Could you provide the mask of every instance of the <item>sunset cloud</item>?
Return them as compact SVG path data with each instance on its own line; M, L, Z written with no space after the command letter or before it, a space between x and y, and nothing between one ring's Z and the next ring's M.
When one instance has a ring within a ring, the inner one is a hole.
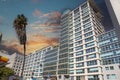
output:
M47 37L43 35L39 34L35 34L35 35L28 36L28 39L26 47L26 53L28 54L40 49L44 48L44 47L52 45L53 46L54 46L58 45L59 39L60 38L55 37L57 38L53 38ZM7 48L11 49L11 48L18 51L19 52L23 53L23 46L19 44L20 43L16 40L12 40L10 41L6 41L3 43Z
M35 22L30 24L30 27L33 29L38 30L38 29L42 31L44 33L45 32L52 33L56 32L59 33L60 29L60 21L61 13L57 11L50 12L48 13L44 13L41 11L37 9L35 9L34 13L33 11L33 16L39 19L38 20L38 21Z

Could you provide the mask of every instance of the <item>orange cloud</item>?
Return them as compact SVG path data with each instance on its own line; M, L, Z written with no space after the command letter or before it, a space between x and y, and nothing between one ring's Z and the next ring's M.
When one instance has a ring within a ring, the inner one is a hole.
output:
M48 29L45 29L45 32L55 32L60 31L60 28L52 28Z
M50 38L43 35L37 34L36 35L28 36L28 40L26 46L26 54L28 54L40 49L44 48L44 47L52 45L53 46L54 46L58 45L59 39L60 38ZM17 51L23 53L23 46L19 44L20 43L16 40L12 40L14 41L5 42L4 44L7 48L11 48L17 50L19 50Z

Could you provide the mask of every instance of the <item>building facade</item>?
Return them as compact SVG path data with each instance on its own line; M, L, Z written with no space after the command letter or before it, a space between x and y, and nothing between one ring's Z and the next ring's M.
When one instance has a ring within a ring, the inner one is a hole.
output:
M9 55L7 51L1 50L0 53L0 55L8 58L9 60L5 66L10 68L14 70L16 76L21 76L21 72L23 63L23 55L16 53L11 54L13 55Z
M101 56L102 68L104 76L104 80L120 80L120 44L118 40L118 37L116 35L115 30L113 30L106 32L107 33L101 35L98 37L99 41L100 50L99 50L101 54L99 55Z
M120 12L120 0L105 0L108 10L112 20L113 24L115 28L115 32L118 34L116 34L118 37L120 41L120 32L119 34L120 28L120 14L119 16Z
M59 49L60 48L57 47L53 48L53 50L51 50L45 53L44 60L44 64L43 75L45 80L49 79L53 80L51 79L56 80L57 80L57 75L58 61L58 53L59 55L58 51L59 53Z
M24 78L27 80L32 80L33 78L37 80L44 80L43 77L43 72L44 64L43 64L45 53L53 49L53 47L51 46L44 48L40 50L36 51L33 53L26 56L25 64L24 73Z
M14 53L11 55L10 56L9 64L5 66L11 68L14 70L16 76L21 76L22 69L23 63L23 55L22 54Z
M97 35L104 33L104 29L101 23L101 21L102 15L101 15L99 10L93 0L88 0L75 9L71 11L70 10L66 10L63 14L61 18L61 26L62 24L61 33L60 43L59 58L58 71L59 79L57 80L103 80L102 69L100 59L100 55L98 47L98 42Z

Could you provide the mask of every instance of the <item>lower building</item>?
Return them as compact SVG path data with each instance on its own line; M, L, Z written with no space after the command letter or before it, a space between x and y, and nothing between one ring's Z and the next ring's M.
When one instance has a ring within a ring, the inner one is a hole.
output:
M8 67L9 67L13 69L15 73L16 76L21 76L22 69L23 63L23 55L22 54L14 53L11 55L10 56L9 64L5 66Z
M54 48L52 49L54 50L51 50L45 53L44 61L44 65L43 74L45 80L49 79L52 80L57 80L57 71L58 65L57 67L58 63L58 47Z
M33 79L38 80L44 80L43 77L43 70L44 64L43 64L45 53L53 49L53 47L51 46L44 48L34 52L33 53L26 56L25 64L24 73L23 72L25 80L35 80Z
M118 38L115 33L115 30L113 30L106 32L107 33L101 35L98 37L99 41L99 45L100 49L99 50L101 54L100 53L102 65L102 69L104 77L104 80L120 80L120 44L118 40Z
M10 68L14 70L16 76L21 76L22 69L23 61L23 55L16 53L11 54L13 55L9 55L7 51L1 50L0 52L0 56L3 56L9 59L5 66Z

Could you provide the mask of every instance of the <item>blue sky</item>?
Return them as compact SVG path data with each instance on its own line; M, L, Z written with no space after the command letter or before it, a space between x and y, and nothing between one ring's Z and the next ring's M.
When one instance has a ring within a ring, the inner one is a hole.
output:
M0 0L0 32L4 33L3 34L3 40L5 40L4 45L5 45L9 48L12 47L15 49L19 50L21 49L19 46L16 35L15 31L13 27L13 22L17 15L19 14L23 14L27 17L28 21L27 29L28 41L28 51L32 49L38 49L47 46L47 44L54 45L58 43L59 37L60 26L59 24L60 16L63 11L67 9L73 9L75 8L85 1L86 0ZM105 0L95 0L98 6L102 9L103 13L103 17L104 16L108 18L104 18L103 23L104 21L104 25L106 25L106 29L108 30L112 28L110 25L111 25L110 18L108 14L104 3L102 2ZM37 46L34 45L38 44L37 45Z

